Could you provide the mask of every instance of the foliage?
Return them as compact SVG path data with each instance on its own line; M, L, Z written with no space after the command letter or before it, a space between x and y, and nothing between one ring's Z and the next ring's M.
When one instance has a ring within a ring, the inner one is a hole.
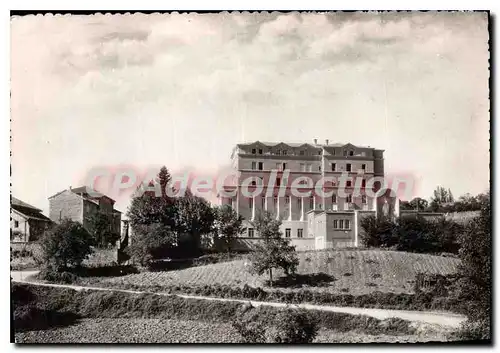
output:
M419 197L417 197L408 202L401 202L400 204L400 208L404 210L418 210L422 211L428 208L428 201Z
M87 216L88 230L92 237L94 241L94 245L100 248L105 248L116 243L120 239L120 235L112 230L110 216L101 211L92 213Z
M284 309L278 311L267 307L261 307L255 308L250 305L245 305L242 309L238 311L235 319L232 323L234 327L247 343L311 343L317 334L318 330L318 320L316 315L301 309Z
M210 203L203 198L193 195L188 189L183 197L177 197L175 200L175 231L179 234L183 235L180 246L186 247L189 249L200 249L201 236L212 232L214 223L215 216Z
M67 271L59 272L48 269L43 269L38 273L37 277L38 279L55 283L62 283L69 284L77 282L78 277L74 274L72 273Z
M454 198L452 194L450 189L446 190L443 186L439 186L434 190L430 205L431 210L436 211L443 205L445 204L449 204L454 202Z
M260 236L264 238L262 244L256 244L255 250L250 254L249 258L252 264L250 271L259 275L263 274L265 271L269 271L269 282L272 286L272 268L282 268L286 275L294 274L299 264L299 260L294 246L290 245L289 240L282 238L282 234L279 228L281 224L281 220L275 220L270 213L267 212L263 215L259 216L257 220L253 224Z
M369 247L380 247L393 248L400 251L407 251L423 253L457 253L459 246L457 235L462 231L462 226L454 221L443 219L436 221L429 221L421 217L401 217L394 221L384 217L367 216L361 220L360 224L363 230L362 237L363 245Z
M482 200L481 215L466 225L465 230L460 236L460 246L459 256L461 263L459 267L459 272L461 276L460 285L460 299L467 303L467 312L469 323L467 327L472 328L476 331L482 329L481 337L489 335L490 318L491 310L491 257L492 253L491 244L491 206L488 192L488 197Z
M160 258L167 249L172 248L176 241L176 235L171 231L169 227L159 223L155 223L148 225L139 225L134 228L134 236L133 240L126 250L126 253L131 257L132 261L137 262L143 266L150 265L155 258Z
M363 230L361 236L363 245L367 247L390 247L396 244L396 240L392 236L395 225L388 217L376 217L372 215L361 218L360 224Z
M274 328L270 330L272 343L312 343L319 330L318 320L316 316L305 310L290 309L292 310L285 310L281 311L276 315L274 323Z
M243 220L243 217L239 215L228 205L222 205L224 206L216 207L214 209L215 220L214 225L215 229L218 236L223 242L224 246L226 250L231 251L234 240L237 236L243 232L243 228L242 224Z
M92 248L93 240L91 236L81 223L66 219L58 225L44 234L40 241L42 252L43 263L48 267L56 271L73 266L79 266L92 252Z

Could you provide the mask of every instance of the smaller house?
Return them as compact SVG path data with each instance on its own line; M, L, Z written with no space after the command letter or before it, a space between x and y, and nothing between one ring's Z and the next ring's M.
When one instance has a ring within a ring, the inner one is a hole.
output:
M25 242L36 241L50 225L51 223L50 219L41 213L41 210L14 197L11 197L11 242Z
M49 215L51 220L56 223L60 223L65 218L82 223L87 230L90 225L89 220L91 216L100 213L107 216L110 230L117 234L121 234L121 212L114 208L115 201L108 196L86 187L85 186L74 188L70 187L67 189L59 192L49 198Z

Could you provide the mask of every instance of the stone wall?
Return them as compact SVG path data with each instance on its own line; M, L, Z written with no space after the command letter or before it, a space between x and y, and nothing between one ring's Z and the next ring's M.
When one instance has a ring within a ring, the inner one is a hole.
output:
M62 220L66 218L83 223L83 199L79 196L68 190L66 190L61 193L49 199L49 217L53 222L58 223Z

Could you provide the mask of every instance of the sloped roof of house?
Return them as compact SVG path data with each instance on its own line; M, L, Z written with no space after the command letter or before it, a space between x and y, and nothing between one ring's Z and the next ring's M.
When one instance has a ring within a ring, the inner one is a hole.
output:
M49 197L49 199L54 197L68 190L76 194L78 194L90 201L92 201L92 199L98 199L104 197L105 197L115 202L115 200L110 197L95 190L90 189L93 191L93 195L88 195L88 187L86 186L79 186L81 187L66 189L61 191Z
M11 199L11 205L14 206L28 208L41 212L41 209L40 209L22 201L12 196Z
M32 219L50 222L50 219L41 213L41 210L18 199L14 197L12 197L11 208L23 216L28 219Z

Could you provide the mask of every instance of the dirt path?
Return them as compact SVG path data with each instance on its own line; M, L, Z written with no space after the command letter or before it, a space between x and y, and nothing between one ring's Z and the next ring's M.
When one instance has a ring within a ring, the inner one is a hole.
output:
M393 317L415 322L420 322L458 328L461 322L465 320L465 316L450 313L440 312L412 311L368 308L342 307L307 304L290 304L274 302L267 302L243 300L189 295L175 294L180 297L185 298L219 301L228 301L246 303L250 303L254 306L265 306L280 307L301 308L309 310L316 310L345 313L357 315L367 315L381 320ZM30 281L26 281L27 276L35 274L38 271L12 271L11 274L13 281L21 283L27 283L44 286L68 288L79 291L84 290L113 291L135 294L143 294L148 293L168 296L173 294L163 293L158 293L120 289L97 287L92 287L72 285L43 283Z

